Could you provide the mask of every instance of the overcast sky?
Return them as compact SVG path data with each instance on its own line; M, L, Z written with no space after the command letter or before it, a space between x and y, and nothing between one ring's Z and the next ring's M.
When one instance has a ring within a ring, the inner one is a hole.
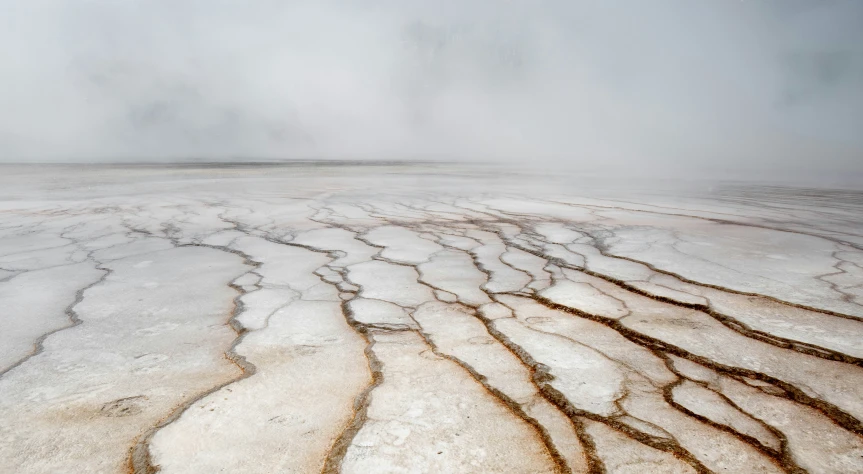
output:
M863 1L855 0L487 0L308 0L0 0L0 161L309 158L495 160L554 165L652 168L863 171Z

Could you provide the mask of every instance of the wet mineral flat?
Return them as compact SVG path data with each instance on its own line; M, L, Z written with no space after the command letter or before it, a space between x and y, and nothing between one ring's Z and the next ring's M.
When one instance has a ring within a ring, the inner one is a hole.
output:
M337 472L654 473L863 473L863 191L741 183L622 182L556 172L553 176L461 165L377 163L272 163L223 165L4 165L0 172L0 472L211 473Z

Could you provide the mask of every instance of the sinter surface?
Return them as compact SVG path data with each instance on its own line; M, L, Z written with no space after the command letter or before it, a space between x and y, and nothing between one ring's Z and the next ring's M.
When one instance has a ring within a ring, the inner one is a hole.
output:
M576 177L497 173L451 165L339 165L233 166L4 166L0 180L0 472L270 473L467 472L529 473L766 472L850 473L863 471L863 192L744 185L670 187L669 183L630 185Z

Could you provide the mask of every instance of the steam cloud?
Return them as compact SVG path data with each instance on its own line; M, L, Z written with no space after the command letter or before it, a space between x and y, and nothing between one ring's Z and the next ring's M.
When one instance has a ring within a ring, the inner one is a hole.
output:
M345 0L339 1L229 0L0 0L0 161L108 161L300 158L485 160L550 166L704 170L723 168L861 173L863 162L863 2L816 0L491 1Z

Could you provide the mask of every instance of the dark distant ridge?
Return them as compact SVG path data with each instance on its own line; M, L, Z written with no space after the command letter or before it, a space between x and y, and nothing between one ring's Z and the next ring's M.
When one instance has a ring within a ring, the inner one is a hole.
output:
M142 167L163 168L167 167L178 168L236 168L259 167L306 167L313 166L326 167L349 166L396 166L437 165L458 164L458 162L448 161L418 160L347 160L325 159L298 159L296 160L274 160L262 161L240 160L209 161L205 160L147 161L106 161L42 162L0 162L0 166L52 166L85 167Z

